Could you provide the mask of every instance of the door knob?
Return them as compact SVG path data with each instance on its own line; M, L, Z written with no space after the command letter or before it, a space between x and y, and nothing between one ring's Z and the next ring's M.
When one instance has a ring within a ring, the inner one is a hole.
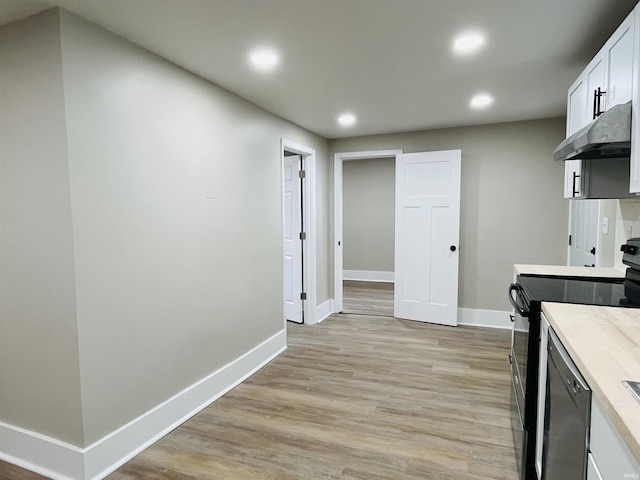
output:
M454 252L456 251L456 247L455 245L451 245L450 247L450 251Z

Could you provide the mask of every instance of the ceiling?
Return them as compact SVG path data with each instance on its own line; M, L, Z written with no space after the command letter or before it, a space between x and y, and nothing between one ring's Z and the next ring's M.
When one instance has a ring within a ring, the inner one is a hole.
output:
M566 89L630 11L638 0L32 0L0 0L0 25L57 5L88 19L156 53L266 109L324 137L332 138L563 116L566 108ZM268 74L253 72L246 61L249 50L264 44L279 50L281 59L278 69ZM469 29L484 31L488 41L477 55L459 57L450 50L454 36ZM492 107L482 110L471 110L468 105L472 95L480 91L490 92L496 99ZM336 117L347 110L357 116L357 123L348 129L338 126Z

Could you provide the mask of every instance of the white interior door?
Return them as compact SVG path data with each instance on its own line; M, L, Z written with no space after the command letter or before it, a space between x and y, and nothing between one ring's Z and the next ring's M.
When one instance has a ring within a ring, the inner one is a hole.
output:
M568 264L574 266L597 266L597 260L598 238L600 218L600 200L571 200L571 214L569 256Z
M460 149L445 151L396 155L395 257L394 317L450 325L457 325L458 269L461 153Z
M298 323L303 323L303 309L301 295L303 291L302 258L302 241L300 236L302 229L301 181L299 177L299 172L301 168L301 155L284 156L284 223L283 245L284 259L284 307L286 319Z

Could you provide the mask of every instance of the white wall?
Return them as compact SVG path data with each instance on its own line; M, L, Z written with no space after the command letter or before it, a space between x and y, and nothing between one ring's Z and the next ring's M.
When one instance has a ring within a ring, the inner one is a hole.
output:
M507 288L512 279L513 263L554 264L565 265L568 212L568 203L563 198L564 163L552 161L551 152L565 136L565 119L553 119L455 128L332 140L330 146L332 153L339 152L403 149L405 153L454 149L462 149L460 268L459 306L463 308L506 311L510 309L507 298Z
M387 272L394 272L394 249L395 159L390 158L343 161L343 257L345 270Z

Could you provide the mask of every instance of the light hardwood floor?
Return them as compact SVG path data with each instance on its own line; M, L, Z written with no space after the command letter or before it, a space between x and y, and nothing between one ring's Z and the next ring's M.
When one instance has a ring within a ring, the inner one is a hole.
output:
M517 479L509 417L508 332L468 327L447 327L382 317L337 314L314 326L288 324L289 348L259 372L110 475L108 480L160 479L183 480L208 479L306 479L378 480L385 479L458 480ZM10 480L43 478L0 463L0 478Z
M343 313L385 316L393 317L394 287L394 283L378 282L370 282L346 280L343 283Z

